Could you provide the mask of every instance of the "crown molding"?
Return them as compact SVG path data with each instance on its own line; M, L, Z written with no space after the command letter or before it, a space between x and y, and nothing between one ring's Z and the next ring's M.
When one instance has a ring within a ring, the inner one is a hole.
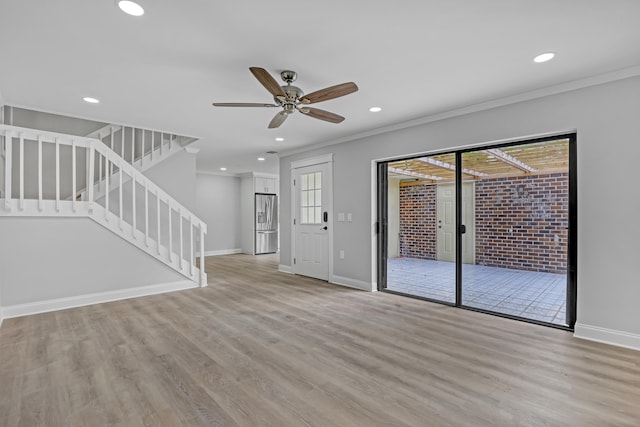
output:
M196 170L196 174L198 175L219 176L237 178L239 178L241 174L234 173L228 172L218 172L202 170Z
M634 66L590 77L554 85L539 89L476 104L423 117L354 134L339 138L279 152L280 158L313 150L337 144L355 140L403 129L482 111L549 96L634 77L640 76L640 65Z

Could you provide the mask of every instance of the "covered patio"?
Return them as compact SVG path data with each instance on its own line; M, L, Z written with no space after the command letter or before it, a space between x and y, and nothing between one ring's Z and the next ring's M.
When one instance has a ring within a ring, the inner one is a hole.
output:
M566 326L566 289L567 277L563 274L537 272L479 265L463 264L462 281L462 305L520 317ZM387 289L393 291L425 298L455 303L455 263L403 257L389 259L387 265Z

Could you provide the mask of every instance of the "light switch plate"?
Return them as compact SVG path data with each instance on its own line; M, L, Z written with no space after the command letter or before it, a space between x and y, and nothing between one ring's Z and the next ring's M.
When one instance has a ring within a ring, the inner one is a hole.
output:
M347 213L347 222L352 222L352 213Z
M338 221L340 222L344 222L345 220L345 214L343 213L338 213Z

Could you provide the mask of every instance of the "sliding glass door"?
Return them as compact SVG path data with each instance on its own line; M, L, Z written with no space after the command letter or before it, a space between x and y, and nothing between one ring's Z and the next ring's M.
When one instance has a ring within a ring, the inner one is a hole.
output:
M387 178L387 225L386 290L452 304L456 303L456 236L455 155L446 154L434 156L427 156L386 164L385 171ZM437 173L430 173L437 168Z
M477 256L474 266L462 270L462 305L560 325L567 325L566 317L569 217L569 138L555 140L470 151L461 154L463 167L469 170L482 170L486 175L463 175L463 198L467 198L469 190L466 184L471 184L478 197L472 197L476 204L464 205L463 213L473 224L475 235L474 241L463 241L463 249L468 250L473 244Z
M576 213L575 135L564 135L558 137L417 157L379 164L379 176L385 176L379 183L380 253L379 289L458 306L570 329L575 322L576 281L575 274Z

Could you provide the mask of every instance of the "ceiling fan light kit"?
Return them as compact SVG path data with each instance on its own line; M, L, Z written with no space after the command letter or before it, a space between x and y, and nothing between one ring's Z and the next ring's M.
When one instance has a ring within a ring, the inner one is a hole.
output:
M258 67L250 67L250 71L256 78L273 96L275 104L251 103L212 103L217 107L279 107L283 110L278 112L270 122L267 128L277 128L283 124L287 117L297 111L309 117L333 123L341 123L345 118L334 113L319 109L305 106L315 103L337 98L358 91L357 85L352 82L345 83L322 89L307 95L298 87L290 84L297 79L297 72L289 70L285 70L280 73L281 78L287 84L281 86L265 69Z

